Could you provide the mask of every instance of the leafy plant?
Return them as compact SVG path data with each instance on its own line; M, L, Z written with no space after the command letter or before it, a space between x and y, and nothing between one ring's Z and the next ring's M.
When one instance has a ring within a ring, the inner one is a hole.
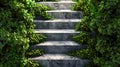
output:
M35 15L39 15L48 19L50 19L50 15L49 18L45 11L49 9L46 6L40 5L36 3L34 2L36 1L30 0L0 0L0 67L24 67L30 62L32 64L25 56L26 52L29 48L30 45L28 44L32 44L36 42L34 41L39 42L43 41L45 37L41 35L38 35L34 34L34 30L35 24L34 25L33 20L35 16Z
M33 34L29 35L29 37L30 43L29 41L30 46L43 42L47 37L42 35L43 34Z
M38 62L33 61L29 60L27 64L26 63L25 67L45 67L43 65L39 64L38 63Z
M76 26L76 30L82 31L83 32L76 36L74 38L75 42L76 41L83 44L87 44L87 48L82 50L72 52L71 55L75 55L84 58L88 58L92 60L93 61L92 66L93 67L119 67L120 65L119 60L120 62L120 48L119 50L120 44L120 12L120 1L118 0L79 0L77 4L74 7L75 10L82 10L84 12L84 16L81 22Z
M32 57L36 57L44 54L44 51L40 49L30 49L26 51L26 57L29 57L27 58Z

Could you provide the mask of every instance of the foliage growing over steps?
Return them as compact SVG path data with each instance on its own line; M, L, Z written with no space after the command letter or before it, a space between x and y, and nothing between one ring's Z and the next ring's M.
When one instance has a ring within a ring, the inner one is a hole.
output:
M74 7L75 10L80 10L84 11L84 17L82 21L76 26L76 30L78 30L82 32L78 35L74 37L74 40L82 44L86 44L88 45L86 49L81 50L72 52L71 55L76 55L80 57L87 58L93 60L93 64L92 67L119 67L120 65L120 0L79 0L77 4Z
M44 51L40 49L28 49L26 52L26 57L30 57L29 58L31 57L35 57L40 56L44 54Z
M38 62L32 61L28 61L28 63L23 67L45 67L43 65L36 63Z
M46 37L41 34L31 34L33 35L29 38L30 42L29 41L30 46L28 50L26 51L25 55L27 58L39 56L44 54L44 51L41 49L31 49L31 45L32 46L44 41L46 38Z
M45 6L36 4L33 0L0 0L0 67L32 67L33 64L33 67L40 67L39 64L35 64L28 60L25 56L25 54L29 47L29 44L32 44L36 42L40 42L44 40L43 36L34 34L34 28L35 26L33 22L33 19L36 14L38 14L48 19L50 18L45 11L49 9ZM40 37L37 37L38 36ZM30 42L31 41L33 42Z
M29 41L30 46L37 44L44 41L47 37L42 35L43 34L32 34L30 38L29 36L30 43Z

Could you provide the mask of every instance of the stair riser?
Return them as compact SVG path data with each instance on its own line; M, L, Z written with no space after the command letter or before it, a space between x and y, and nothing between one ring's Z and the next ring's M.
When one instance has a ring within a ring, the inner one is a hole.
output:
M65 10L73 8L71 7L76 3L61 3L57 2L59 3L55 2L51 3L52 2L40 2L40 4L43 4L50 7L55 10Z
M47 12L47 13L57 19L81 19L82 17L82 12Z
M36 26L35 30L36 29L75 29L75 27L77 23L78 22L35 22Z
M37 61L42 64L46 67L85 67L85 64L88 64L88 61L82 60L83 61L79 60L39 60L41 61Z
M71 41L73 36L77 35L79 33L41 33L46 36L47 36L46 41Z
M42 49L46 52L44 53L51 54L57 54L55 53L60 54L65 54L69 52L69 51L81 49L85 48L87 46L80 45L82 46L33 46L32 49Z

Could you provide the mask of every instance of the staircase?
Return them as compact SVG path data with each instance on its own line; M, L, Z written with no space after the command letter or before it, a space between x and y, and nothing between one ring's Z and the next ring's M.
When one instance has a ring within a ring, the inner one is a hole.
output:
M37 61L42 64L46 67L84 67L88 62L88 60L81 59L79 58L66 55L66 53L72 50L82 49L86 47L84 46L79 44L73 41L72 42L72 37L77 34L79 34L79 32L74 31L75 26L80 20L81 17L82 19L82 12L80 11L72 11L71 8L73 4L75 4L76 3L70 0L60 0L62 1L54 2L40 2L38 3L46 5L48 6L54 9L55 10L47 11L46 12L57 19L53 20L34 20L34 21L36 25L36 29L35 29L37 34L43 34L47 36L47 38L45 42L38 44L37 44L34 46L31 47L34 49L41 49L45 50L46 54L45 54L42 56L31 58L29 59L32 60Z

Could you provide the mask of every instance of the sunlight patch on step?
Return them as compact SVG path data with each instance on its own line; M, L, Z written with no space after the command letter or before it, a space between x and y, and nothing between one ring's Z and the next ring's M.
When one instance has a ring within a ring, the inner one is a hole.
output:
M44 42L36 45L39 46L39 45L42 46L79 46L79 44L73 41L46 41Z
M34 22L81 22L81 19L56 19L54 20L34 20Z
M78 58L74 57L63 54L44 54L43 56L32 58L29 59L33 60L81 60Z
M79 33L81 32L77 31L69 29L35 29L35 33Z

